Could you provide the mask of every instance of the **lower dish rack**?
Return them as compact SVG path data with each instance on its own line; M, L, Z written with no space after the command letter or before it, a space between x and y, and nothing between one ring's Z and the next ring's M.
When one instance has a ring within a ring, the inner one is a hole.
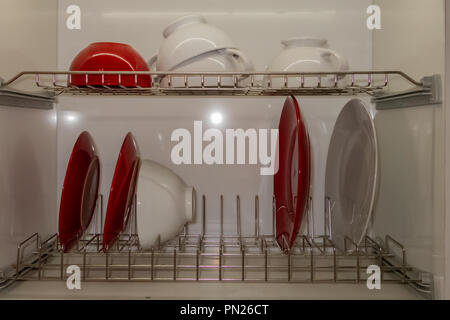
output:
M359 246L347 237L344 250L336 248L329 236L299 235L290 251L286 254L280 250L274 235L260 235L255 210L255 235L247 236L240 235L240 210L238 210L238 234L190 234L185 226L184 233L169 241L162 243L147 251L140 247L138 235L132 230L136 228L135 209L131 219L129 232L121 234L115 245L107 252L102 251L102 233L92 233L79 240L73 249L66 253L60 248L57 233L43 240L37 232L19 244L16 265L0 279L0 288L5 287L15 281L33 280L48 281L66 281L76 267L79 271L81 281L136 281L141 282L172 281L208 281L294 283L344 283L367 284L374 272L378 272L380 283L394 283L412 286L428 298L432 297L432 282L420 271L407 264L405 247L389 235L382 239L366 236ZM203 227L205 223L205 199L203 195Z

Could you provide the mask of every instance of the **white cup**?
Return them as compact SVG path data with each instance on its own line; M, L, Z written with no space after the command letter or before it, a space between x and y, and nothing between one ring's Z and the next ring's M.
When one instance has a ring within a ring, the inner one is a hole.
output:
M175 237L182 231L185 224L194 220L196 211L196 192L194 188L186 185L181 178L168 168L156 162L149 160L143 160L141 166L138 180L137 197L137 221L139 241L142 248L147 249L154 247L158 241L158 237L162 243Z

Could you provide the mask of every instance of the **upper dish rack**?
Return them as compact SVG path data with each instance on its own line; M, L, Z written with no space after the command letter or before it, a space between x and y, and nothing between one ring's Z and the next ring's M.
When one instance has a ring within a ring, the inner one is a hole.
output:
M0 88L6 88L23 79L33 77L36 86L54 95L65 94L76 94L87 95L91 94L110 95L148 95L152 96L169 95L228 95L263 96L312 95L343 95L368 94L374 96L379 96L388 91L389 81L393 78L399 78L417 89L424 89L428 86L424 81L418 82L406 74L400 71L366 71L298 73L292 72L229 72L225 73L207 72L191 72L187 73L173 72L131 72L109 71L25 71L0 84ZM139 75L150 75L152 80L151 87L145 88L137 86L130 88L121 85L121 76L127 76L134 75L136 84ZM90 76L101 76L102 85L96 86L77 86L70 84L72 75L84 75L87 84ZM107 75L117 75L119 85L114 87L106 85L104 80ZM163 87L155 78L164 78L165 83Z

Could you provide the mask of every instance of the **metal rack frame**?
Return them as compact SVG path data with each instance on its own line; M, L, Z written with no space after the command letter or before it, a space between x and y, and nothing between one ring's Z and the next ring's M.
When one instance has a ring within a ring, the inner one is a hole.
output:
M255 196L255 210L254 215L255 227L253 235L242 235L241 228L240 196L236 196L236 234L223 234L223 196L220 196L220 234L206 234L206 197L202 196L202 234L190 234L186 225L183 233L171 240L164 243L158 242L151 250L141 248L136 230L137 223L135 207L127 230L121 234L113 247L106 252L101 251L102 233L93 232L79 239L75 247L67 253L60 247L57 233L44 240L36 233L19 244L16 263L12 271L0 283L4 287L15 281L33 280L40 281L67 280L66 270L69 265L79 266L82 281L136 281L140 282L185 281L267 282L274 283L344 283L365 284L369 276L367 268L374 265L379 267L381 282L410 285L428 298L433 297L432 285L425 274L407 264L405 247L400 243L388 235L382 240L366 236L360 246L347 236L344 248L338 248L328 236L315 236L308 230L314 230L310 225L312 211L310 205L306 219L306 234L298 236L292 249L285 253L280 250L274 235L261 235L259 227L259 197ZM102 230L102 200L90 231Z
M171 95L224 95L273 96L298 95L345 95L368 94L374 96L381 95L387 91L390 78L399 77L415 88L424 88L424 83L415 80L401 71L360 71L338 72L307 72L303 73L289 72L195 72L182 73L178 72L154 72L88 71L24 71L1 84L2 88L10 86L20 79L33 77L36 86L55 95L66 94L75 94L88 95L92 94L105 95L148 95L152 96ZM126 87L122 85L122 76L134 76L134 83L138 84L138 76L146 76L151 76L151 87L147 88L139 87ZM83 75L87 85L90 76L101 76L101 85L97 86L86 85L78 86L72 85L72 75ZM118 76L118 86L112 87L105 84L105 76ZM161 85L160 79L165 79L165 86Z
M281 252L274 235L275 225L273 218L272 235L261 235L259 229L259 199L255 196L255 235L242 235L240 197L236 197L237 219L236 234L223 234L223 197L221 197L221 225L219 234L206 234L205 199L203 195L202 224L202 234L189 234L187 225L183 234L150 250L144 250L140 247L136 227L136 213L129 230L121 235L114 247L106 253L100 250L103 215L102 202L99 211L96 215L94 231L78 240L76 248L65 254L60 246L57 233L44 240L38 233L19 243L16 263L11 269L0 271L0 289L18 280L65 280L67 276L65 272L67 266L75 264L80 267L83 281L231 281L309 283L365 283L368 275L365 271L369 265L377 265L380 269L382 283L408 284L429 298L433 296L433 287L429 275L408 265L404 246L388 235L383 239L376 239L366 236L360 246L347 237L344 248L337 247L331 240L327 222L323 235L317 236L314 229L311 205L306 218L307 226L305 235L299 235L292 249L285 253ZM21 108L29 99L37 99L40 105L44 99L50 108L55 97L62 94L87 95L174 96L203 96L207 95L242 96L262 96L311 95L329 96L367 94L372 96L378 107L388 108L440 103L440 76L425 77L420 83L401 71L365 71L301 73L271 73L265 72L237 73L192 72L188 73L166 72L24 71L6 81L0 81L0 103L5 97ZM122 76L134 76L134 82L138 84L138 76L149 75L152 79L150 88L126 87L121 84ZM87 84L90 76L101 76L102 86L70 86L72 75L84 75ZM10 88L17 82L31 77L41 93L20 92ZM414 88L404 92L389 92L389 82L393 77L403 79ZM105 86L105 76L117 75L119 85L115 87ZM165 79L164 85L158 80Z

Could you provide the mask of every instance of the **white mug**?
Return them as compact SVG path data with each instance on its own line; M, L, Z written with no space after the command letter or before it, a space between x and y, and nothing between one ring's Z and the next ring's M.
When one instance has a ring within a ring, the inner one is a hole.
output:
M158 239L162 243L175 237L182 231L185 224L194 221L196 212L196 192L194 188L185 184L183 180L170 169L158 163L151 160L143 160L141 166L138 180L137 195L137 220L139 241L142 248L147 249L154 247L158 243Z

